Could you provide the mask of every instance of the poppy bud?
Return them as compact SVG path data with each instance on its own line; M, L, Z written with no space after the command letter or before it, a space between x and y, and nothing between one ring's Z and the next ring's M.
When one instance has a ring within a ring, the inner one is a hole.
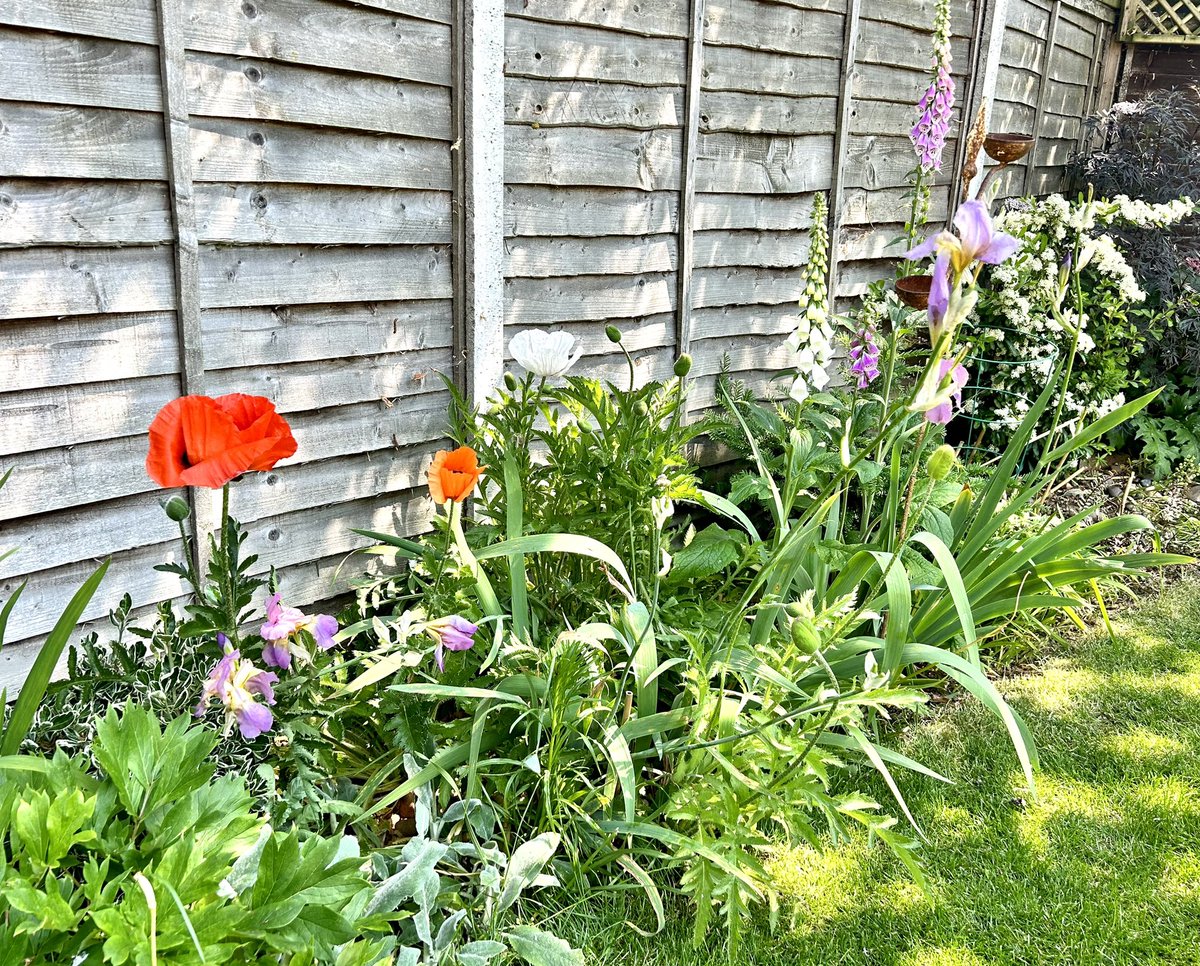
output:
M933 481L940 481L948 475L956 460L957 456L955 449L948 444L941 444L931 455L928 462L928 474Z
M164 510L169 518L175 522L182 522L190 516L191 510L189 504L185 500L177 496L172 497L162 505Z
M511 392L515 392L517 388L518 384L517 380L513 374L509 372L505 372L503 377L506 388Z
M605 329L605 334L610 341L615 344L619 344L622 340L622 334L616 326L609 324Z
M814 653L821 647L821 640L811 620L803 617L793 618L791 625L791 635L792 641L805 655Z
M675 376L681 379L685 378L691 370L693 362L691 355L684 352L676 361L673 369Z

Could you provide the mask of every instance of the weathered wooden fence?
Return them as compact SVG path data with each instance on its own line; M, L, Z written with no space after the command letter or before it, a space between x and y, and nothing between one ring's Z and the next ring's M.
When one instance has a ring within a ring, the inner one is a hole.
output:
M112 571L87 616L99 619L125 590L142 606L177 595L178 583L152 566L178 553L173 531L143 470L146 426L160 405L181 392L256 392L271 397L292 423L301 449L287 465L238 483L234 505L262 567L276 566L292 600L326 598L360 567L344 555L362 544L349 527L419 532L430 517L419 486L448 404L438 372L450 373L478 399L499 375L505 338L521 326L567 327L587 349L587 371L619 375L603 325L622 327L643 379L664 375L682 348L694 353L698 408L711 404L721 365L761 389L788 360L779 343L791 327L814 192L830 193L836 291L849 298L879 273L903 218L913 104L928 78L930 0L336 0L0 0L0 465L15 469L0 497L0 543L22 551L0 563L0 599L30 579L9 628L10 640L37 639L98 559L112 555ZM961 105L994 104L995 129L1036 131L1042 139L1030 165L1012 172L1007 191L1048 191L1085 115L1108 96L1115 0L965 0L955 5L955 64ZM0 683L18 683L34 648L0 651ZM949 164L935 196L934 218L945 217L951 204ZM200 494L197 517L211 522L212 504Z

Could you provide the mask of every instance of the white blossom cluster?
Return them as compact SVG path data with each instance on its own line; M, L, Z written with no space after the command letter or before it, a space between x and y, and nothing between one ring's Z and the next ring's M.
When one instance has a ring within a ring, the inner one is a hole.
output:
M1093 329L1146 297L1121 250L1104 228L1116 221L1156 227L1174 223L1195 210L1189 198L1159 206L1120 197L1110 201L1072 203L1057 194L999 214L996 226L1022 239L1022 248L1014 258L991 269L987 284L989 294L977 332L979 378L990 389L975 402L976 415L1010 432L1018 426L1078 331L1078 356L1071 385L1063 404L1063 420L1103 415L1124 404L1123 393L1112 394L1089 378L1087 358L1096 346ZM1078 270L1086 269L1092 282L1081 313L1068 299L1061 309L1061 323L1052 310L1062 296L1062 275L1068 255L1078 247Z
M1118 195L1101 208L1098 216L1106 225L1118 221L1134 227L1147 228L1164 228L1173 226L1196 212L1196 205L1189 196L1161 204L1153 204L1123 195Z

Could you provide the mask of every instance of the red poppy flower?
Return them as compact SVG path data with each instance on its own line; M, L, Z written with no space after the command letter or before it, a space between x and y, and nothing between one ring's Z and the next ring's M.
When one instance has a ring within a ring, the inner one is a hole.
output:
M214 399L204 396L187 396L172 401L161 409L149 427L150 445L145 467L150 477L163 487L196 486L219 488L248 470L270 470L278 461L295 453L296 443L287 422L275 412L273 403L262 397L233 394Z
M441 506L450 501L461 503L469 497L474 490L485 468L478 465L477 455L472 448L464 446L452 451L438 450L428 473L428 482L431 498Z

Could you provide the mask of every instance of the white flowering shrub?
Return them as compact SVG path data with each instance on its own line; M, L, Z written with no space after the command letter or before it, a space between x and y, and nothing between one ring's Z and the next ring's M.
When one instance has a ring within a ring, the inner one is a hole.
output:
M1062 415L1063 420L1104 414L1124 404L1147 335L1131 317L1131 310L1147 298L1129 262L1109 230L1115 225L1157 229L1172 225L1191 214L1196 207L1188 198L1152 205L1123 196L1102 202L1070 201L1057 194L1044 199L1019 201L996 218L998 227L1022 240L1017 257L986 271L976 317L973 353L977 385L967 402L968 412L994 435L987 445L998 446L1028 411L1058 359L1069 352L1078 332L1077 352ZM1081 285L1064 290L1064 282L1071 267L1081 271ZM1052 311L1062 298L1061 323ZM1069 263L1078 250L1078 266Z

